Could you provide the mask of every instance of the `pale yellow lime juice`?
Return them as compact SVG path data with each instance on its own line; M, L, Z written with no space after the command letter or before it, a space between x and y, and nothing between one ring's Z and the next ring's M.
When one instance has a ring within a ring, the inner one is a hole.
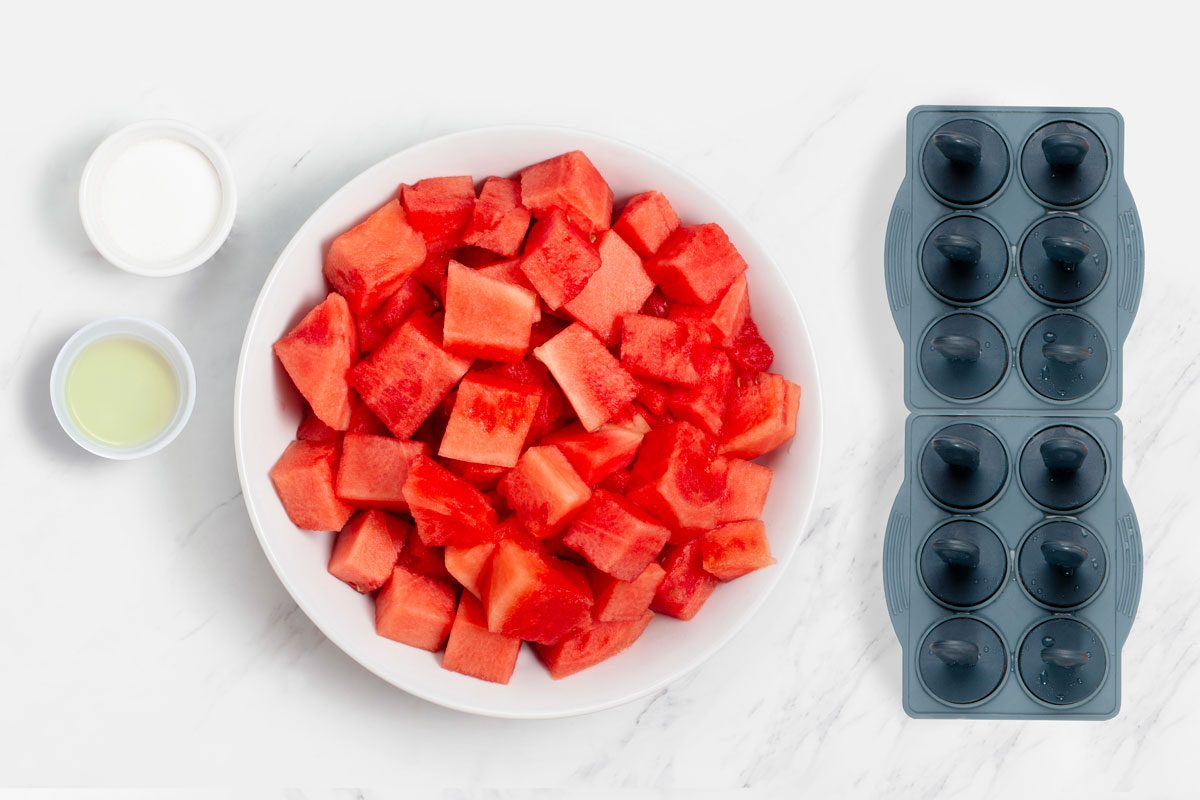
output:
M136 337L118 335L100 339L86 346L72 361L66 378L65 399L71 417L82 433L98 443L119 448L136 447L152 440L168 427L177 412L180 396L177 376L169 361L158 349Z

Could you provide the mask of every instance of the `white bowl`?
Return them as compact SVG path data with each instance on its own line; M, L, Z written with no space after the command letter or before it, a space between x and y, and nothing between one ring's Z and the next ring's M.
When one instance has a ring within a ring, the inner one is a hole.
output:
M83 327L70 337L59 351L52 368L50 380L50 393L52 408L63 430L81 447L96 455L115 460L129 460L144 457L163 449L181 433L193 412L196 394L196 380L192 360L181 342L166 328L150 320L131 317L114 317L94 321ZM174 371L179 391L179 402L174 416L168 426L154 438L136 447L119 448L94 440L79 429L67 408L66 395L66 381L70 366L83 349L94 342L114 336L128 336L146 342L165 357Z
M781 271L733 213L695 180L651 154L608 137L567 129L537 126L505 126L448 135L405 150L369 168L338 191L312 215L286 247L267 278L251 316L242 349L235 391L235 444L240 477L250 518L269 560L299 606L329 638L363 666L394 685L426 700L469 713L515 718L548 718L588 713L643 697L695 668L729 640L764 601L782 575L806 528L816 488L822 437L821 398L816 362L803 317ZM268 479L268 471L294 435L302 410L301 400L272 354L271 345L328 292L321 273L323 252L331 239L393 196L401 183L438 175L510 175L525 166L569 150L583 149L611 184L618 202L637 192L656 188L668 197L685 223L715 221L722 225L747 260L753 315L777 356L773 369L803 386L796 439L763 461L775 470L774 484L764 515L777 564L720 587L690 623L658 616L631 649L592 669L554 682L525 647L510 683L502 687L440 669L438 656L375 635L371 600L351 590L325 571L333 534L302 532L289 521Z
M100 254L110 263L127 272L148 277L166 277L185 273L207 262L228 238L236 215L237 193L232 169L220 146L211 138L197 129L175 120L145 120L122 128L107 137L94 151L86 164L80 181L79 202L81 219L86 235ZM99 197L105 173L118 157L134 144L156 138L172 139L191 146L207 158L212 165L220 185L220 203L214 223L208 234L190 251L164 262L150 262L137 259L125 252L113 240L102 220Z

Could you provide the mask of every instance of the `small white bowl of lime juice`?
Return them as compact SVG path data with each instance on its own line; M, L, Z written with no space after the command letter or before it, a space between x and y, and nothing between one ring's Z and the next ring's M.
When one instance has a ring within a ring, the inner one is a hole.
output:
M64 344L52 368L50 384L51 403L61 427L77 444L96 455L117 460L135 459L157 452L174 440L185 427L194 407L196 388L194 369L185 347L168 330L155 322L134 317L115 317L96 321L81 328Z

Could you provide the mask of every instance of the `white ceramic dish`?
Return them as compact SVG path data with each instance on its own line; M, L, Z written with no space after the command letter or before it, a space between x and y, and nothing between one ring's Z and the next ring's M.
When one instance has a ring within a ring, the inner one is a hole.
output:
M263 288L248 323L235 387L235 446L246 505L260 542L282 582L316 625L351 657L388 682L429 701L466 712L510 718L547 718L589 713L642 697L692 670L727 643L763 602L785 571L809 518L817 482L822 440L821 395L816 362L803 317L781 271L731 211L693 179L653 155L607 137L573 130L536 126L508 126L452 134L405 150L371 167L337 192L309 218L279 257ZM618 201L651 188L663 191L686 223L716 221L723 226L751 266L748 273L754 317L778 356L773 368L803 386L796 439L764 461L777 471L764 517L778 564L720 587L692 622L657 617L632 649L596 667L559 681L553 681L525 647L511 682L501 687L440 669L438 656L393 642L374 634L372 600L356 593L325 572L333 534L301 532L288 519L268 480L268 471L293 436L301 414L301 400L272 354L271 345L328 292L321 274L322 256L331 239L393 196L400 183L438 175L510 175L525 166L574 148L584 150L611 184Z
M166 277L185 273L207 262L228 238L236 215L237 193L232 168L220 147L215 141L199 130L183 123L171 120L145 120L122 128L107 137L95 150L85 166L80 182L79 203L82 224L89 239L97 250L108 262L130 273L151 277ZM215 219L207 235L186 253L162 262L142 261L123 250L104 224L100 197L105 173L114 162L133 145L151 139L169 139L189 145L209 160L219 183L219 204Z
M131 317L114 317L94 321L83 327L70 337L60 350L52 367L50 382L50 395L52 407L63 430L81 447L96 455L115 460L130 460L150 455L166 447L183 431L193 411L196 395L196 377L191 359L181 342L166 328L150 320ZM159 435L139 446L127 448L114 447L92 439L79 429L67 408L66 384L69 368L81 351L94 342L112 336L126 336L144 340L163 355L173 368L179 390L179 402L171 422Z

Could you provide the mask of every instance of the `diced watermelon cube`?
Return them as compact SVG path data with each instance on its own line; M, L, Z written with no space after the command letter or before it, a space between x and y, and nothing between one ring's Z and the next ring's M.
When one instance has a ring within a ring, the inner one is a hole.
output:
M535 446L527 449L520 457L517 464L501 483L509 506L517 515L525 529L534 537L544 539L560 531L591 496L591 490L581 479L562 452L553 446Z
M599 571L593 571L590 577L594 595L593 616L595 620L603 622L627 621L640 618L645 614L666 574L662 566L655 562L650 562L639 576L630 581L623 581Z
M514 180L495 177L486 178L475 205L472 219L463 236L463 241L467 244L482 248L502 256L511 257L518 252L531 222L531 212L521 204L519 183Z
M728 466L724 459L713 459L712 443L702 431L687 422L679 421L653 430L646 434L633 469L633 477L629 497L659 519L678 529L709 529L715 524L721 499L725 492Z
M450 582L453 578L445 563L445 548L426 546L417 535L408 536L404 549L400 553L398 565L417 573L436 580Z
M542 389L495 375L473 373L467 375L459 385L456 400L439 449L439 455L446 458L510 468L516 464L538 410Z
M728 472L726 490L720 502L717 519L717 523L724 523L758 519L761 515L766 502L773 476L771 468L750 461L734 458L728 460Z
M521 269L550 309L556 310L580 293L590 278L602 265L598 251L583 232L569 221L562 211L554 209L534 224L521 261Z
M371 352L386 340L387 336L413 314L418 313L428 316L434 314L434 301L428 291L414 278L409 278L377 310L357 319L358 345L362 352Z
M715 302L705 306L678 305L671 306L668 317L686 325L704 341L716 346L729 347L743 327L749 315L749 299L747 282L744 274L738 276Z
M542 393L537 412L525 443L526 446L537 441L556 426L564 414L565 400L561 390L551 377L545 365L533 359L527 359L513 364L501 364L488 368L485 372L514 380L520 383L540 388Z
M349 371L349 380L368 406L398 438L407 439L412 435L469 368L471 362L447 352L442 346L438 320L415 315L388 337L384 344Z
M519 638L488 631L486 616L480 601L470 594L462 593L442 661L442 668L494 683L507 684L514 670L521 645Z
M635 620L612 622L596 622L552 645L536 645L534 651L547 668L552 678L557 680L594 666L626 650L642 635L654 615L648 611Z
M700 380L695 386L674 388L669 394L667 404L674 416L693 423L715 438L720 436L734 378L734 372L728 356L723 350L701 350L697 358L699 366Z
M588 502L575 517L563 538L563 543L584 556L593 566L621 580L635 580L659 554L671 535L670 531L625 498L597 488Z
M377 435L385 435L389 433L387 426L367 407L365 403L357 393L353 393L351 400L351 411L350 424L346 431L347 435L355 433Z
M324 274L336 290L344 296L355 316L362 316L377 307L402 285L425 260L426 248L423 238L409 223L398 200L393 199L370 215L366 220L337 237L331 244L324 263Z
M476 272L481 275L535 292L536 297L536 292L520 266L522 260L518 257L501 261L477 268ZM532 320L535 324L542 319L542 303L539 297L533 309Z
M509 472L507 468L441 457L441 461L446 468L480 490L486 492L494 488L502 477Z
M728 581L775 563L771 554L764 524L759 520L749 520L727 524L710 531L701 537L702 563L705 571L722 581Z
M291 379L319 419L335 430L343 431L349 426L351 391L345 375L359 354L354 321L345 299L337 293L330 293L324 301L312 309L290 332L275 343L273 349Z
M590 235L610 228L612 218L613 192L587 156L580 151L572 151L528 167L520 173L521 203L540 219L552 209L564 211L576 225Z
M543 438L541 444L557 446L586 485L594 486L612 473L624 469L632 464L642 440L644 433L629 427L607 424L592 432L587 432L580 424L571 424Z
M590 622L592 599L589 585L568 564L547 554L536 544L519 542L512 539L501 539L493 556L483 599L489 630L529 641L551 644Z
M356 507L402 510L409 508L402 493L412 459L428 450L423 443L395 439L389 436L348 434L344 437L337 476L336 491L339 498Z
M563 308L571 317L587 326L601 341L610 346L616 343L617 337L616 323L621 316L638 312L654 289L654 285L645 271L638 255L616 232L610 230L601 234L595 242L600 258L600 268L592 274L579 294L564 303Z
M457 356L509 362L522 360L528 350L534 313L537 308L537 297L532 291L492 278L452 261L448 270L444 330L444 347Z
M747 317L738 333L730 346L730 354L734 363L740 370L752 372L766 372L770 367L774 358L774 354L771 348L761 336L753 319Z
M718 580L703 569L702 538L697 538L680 545L668 545L661 562L666 574L657 591L651 605L653 611L685 620L692 619L714 590Z
M438 251L430 253L413 274L412 279L416 281L440 302L444 302L448 267L452 255L452 251Z
M423 179L412 185L404 185L401 190L401 199L410 225L422 235L429 251L443 251L457 246L464 231L472 220L475 198L473 180L469 175Z
M665 386L656 382L645 379L639 379L640 387L637 399L649 412L656 416L660 416L666 413L668 396L670 390Z
M620 362L632 375L673 384L688 386L693 386L700 382L700 374L697 366L698 349L686 326L671 320L636 314L622 317Z
M313 412L311 408L306 405L305 410L296 432L296 440L332 443L340 443L343 434L322 422Z
M497 546L497 542L483 542L472 546L460 546L448 545L444 551L444 562L446 570L468 592L477 597L481 597L483 585L482 579L484 571L488 566Z
M760 373L755 376L740 381L731 394L720 445L720 453L747 459L755 458L774 450L794 436L801 389L778 374Z
M613 473L602 480L597 486L612 492L620 494L626 494L632 482L632 474L631 470L625 469Z
M456 605L455 591L448 583L425 576L398 565L376 597L376 630L379 635L411 646L435 652L441 648L449 634L454 620Z
M673 232L646 265L647 272L670 300L681 303L697 305L712 303L748 266L721 227L713 222L701 225L682 227Z
M576 322L533 351L535 357L546 365L568 399L586 430L595 430L624 408L637 394L640 388L638 384L595 336L583 325Z
M334 489L338 458L338 444L310 441L292 441L270 471L270 478L288 516L297 527L309 530L334 531L341 530L355 509L337 497Z
M495 510L480 491L427 456L422 454L415 457L410 465L403 492L415 521L418 536L427 546L442 546L447 544L470 545L493 538L496 521Z
M412 527L399 518L380 511L368 510L357 513L337 536L328 566L329 572L359 592L371 592L381 587L390 577Z
M651 257L680 225L680 219L665 196L656 191L649 191L630 198L613 224L613 228L644 258Z

